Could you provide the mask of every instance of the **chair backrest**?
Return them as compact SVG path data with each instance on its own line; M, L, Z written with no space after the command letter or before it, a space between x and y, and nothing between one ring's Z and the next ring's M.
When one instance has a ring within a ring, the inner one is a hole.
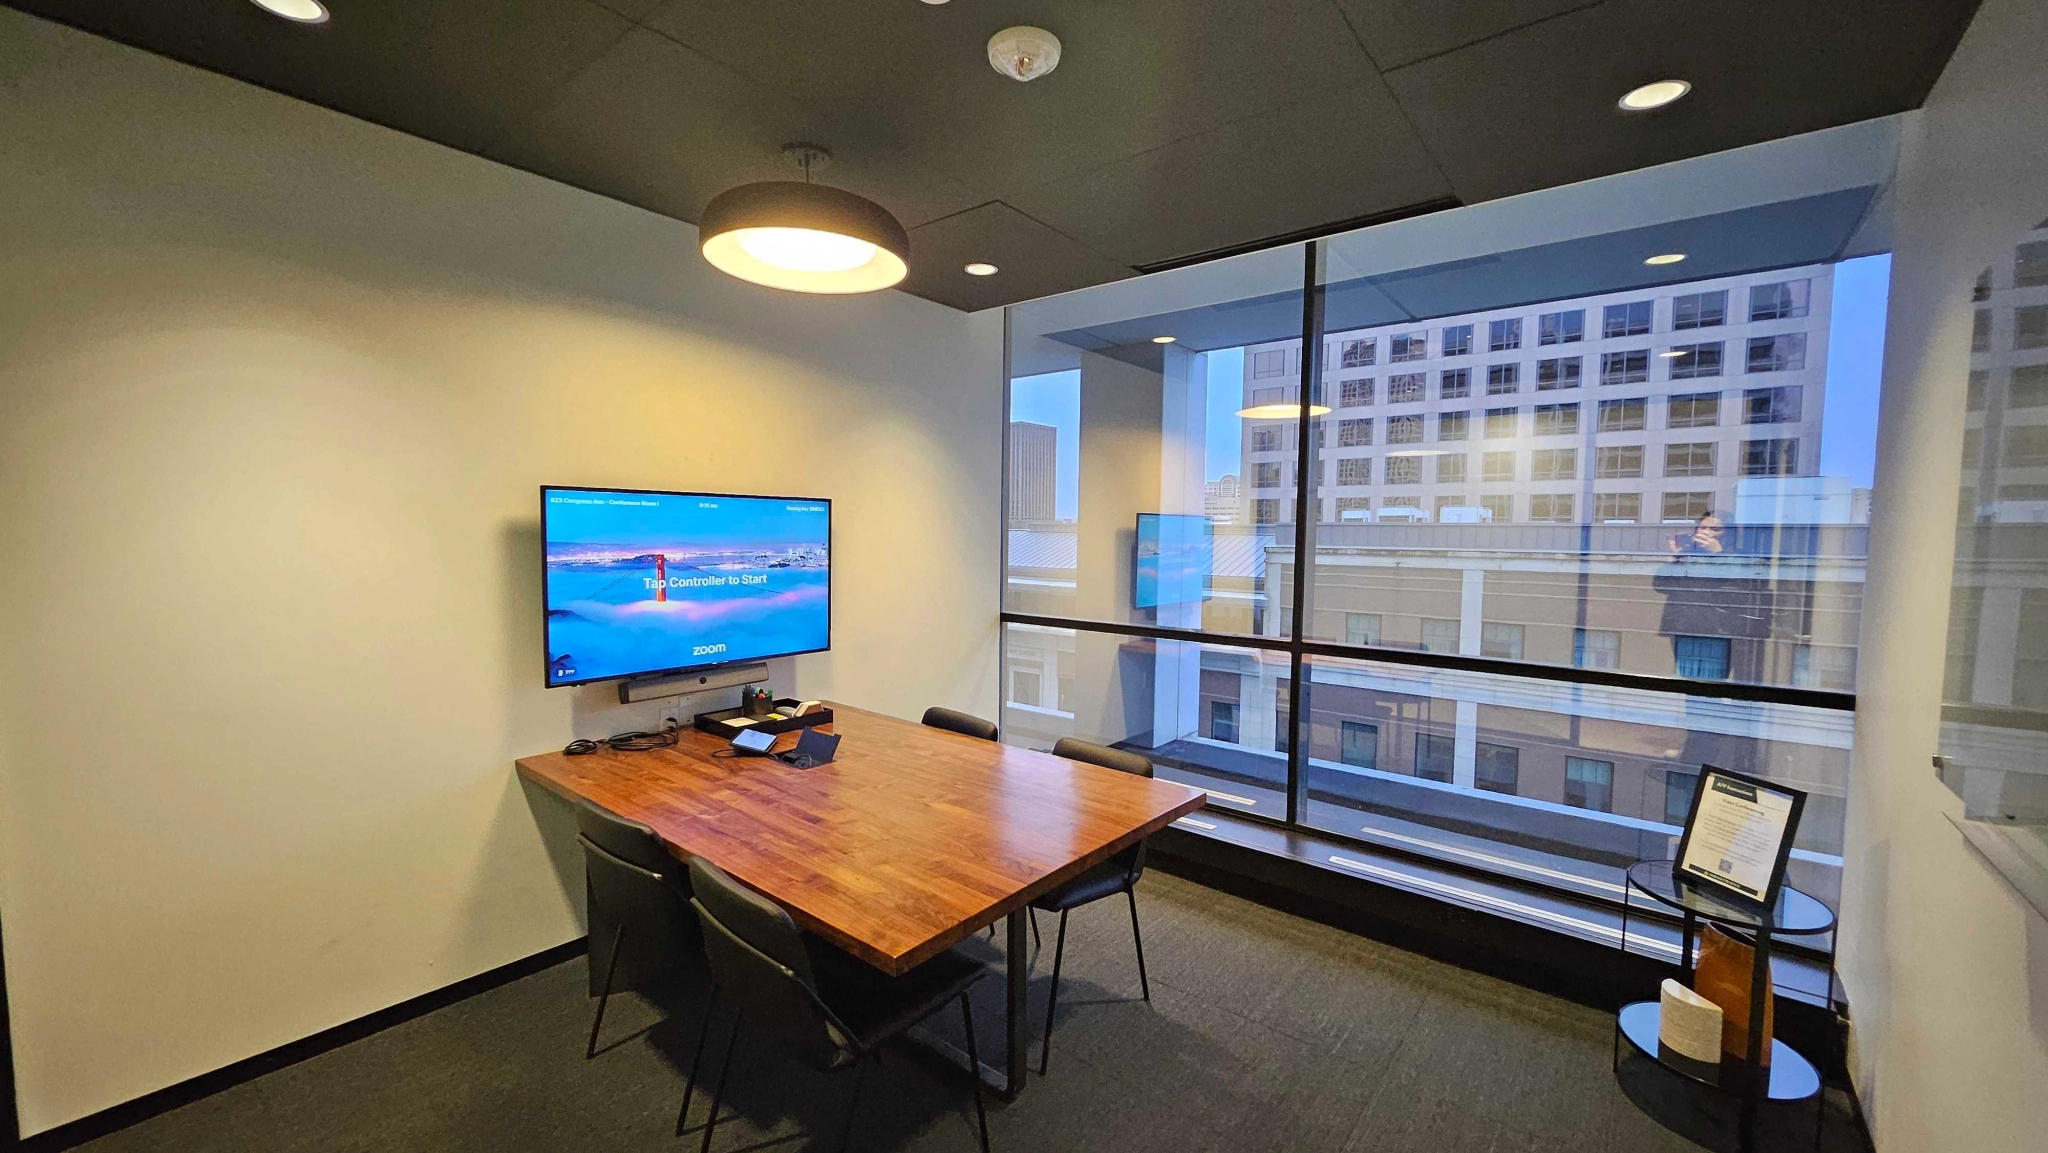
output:
M1150 760L1139 754L1065 736L1057 741L1052 751L1056 756L1089 763L1135 775L1151 778L1155 775L1154 765Z
M1056 742L1052 751L1057 756L1092 764L1147 778L1155 777L1154 764L1142 755L1066 736ZM1123 867L1130 883L1135 884L1142 875L1146 861L1146 842L1141 842L1119 853L1112 860Z
M927 709L922 718L922 724L989 741L997 741L998 733L997 726L993 723L960 711L935 706Z
M614 939L621 943L622 956L615 984L621 988L643 987L667 974L701 972L702 940L696 919L688 907L690 894L684 865L669 853L654 830L580 799L575 812L586 869L592 981L597 984L597 974L613 970L610 952Z
M720 991L735 1000L752 1027L769 1031L815 1063L828 1066L853 1047L848 1035L818 998L810 959L801 934L784 909L740 884L708 861L693 857L690 866L694 908L701 923L710 969Z

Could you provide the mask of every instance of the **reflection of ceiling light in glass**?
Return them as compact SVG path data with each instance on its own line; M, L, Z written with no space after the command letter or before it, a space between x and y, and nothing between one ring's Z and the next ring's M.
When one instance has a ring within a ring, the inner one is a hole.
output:
M1296 419L1301 415L1299 406L1294 403L1276 403L1257 405L1239 410L1236 415L1249 419ZM1323 416L1332 411L1329 407L1312 403L1308 410L1310 416Z
M1060 61L1062 45L1055 35L1043 29L1031 26L1012 26L997 33L988 41L987 54L990 65L1000 73L1018 81L1034 80L1054 70Z
M329 12L319 0L251 0L258 6L282 18L296 22L310 24L325 23L329 18Z
M997 266L984 262L972 262L964 265L964 271L969 275L980 277L994 275L998 270Z
M1667 106L1688 94L1691 89L1690 83L1684 80L1668 79L1645 84L1629 91L1618 102L1619 107L1626 111L1646 111Z
M1689 350L1672 349L1658 354L1661 358L1677 358L1689 355Z
M1406 450L1389 451L1386 455L1390 457L1424 457L1448 455L1448 450L1434 449L1410 449Z
M1162 335L1152 338L1152 342L1156 344L1170 344L1175 342L1176 338L1170 335Z
M1646 258L1643 263L1650 266L1662 266L1676 264L1686 259L1686 254L1680 253L1665 253Z

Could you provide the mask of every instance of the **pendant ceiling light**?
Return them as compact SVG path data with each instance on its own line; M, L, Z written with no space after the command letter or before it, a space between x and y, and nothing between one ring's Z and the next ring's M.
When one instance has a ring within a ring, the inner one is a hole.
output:
M809 182L810 173L830 160L830 152L813 145L790 145L784 151L785 158L804 169L806 180L761 182L739 186L716 195L704 209L699 222L702 254L711 265L740 279L785 290L827 294L873 292L899 283L907 273L908 237L901 224L884 207L848 191Z

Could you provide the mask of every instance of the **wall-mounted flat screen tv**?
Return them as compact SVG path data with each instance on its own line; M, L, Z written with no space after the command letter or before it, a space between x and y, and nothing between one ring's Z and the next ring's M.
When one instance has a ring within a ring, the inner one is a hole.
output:
M541 489L548 685L560 686L827 650L830 646L830 554L831 506L828 500L675 492L546 487Z
M1208 588L1214 569L1213 526L1205 515L1140 513L1137 518L1133 598L1134 608L1156 608L1164 605L1197 603L1211 599Z

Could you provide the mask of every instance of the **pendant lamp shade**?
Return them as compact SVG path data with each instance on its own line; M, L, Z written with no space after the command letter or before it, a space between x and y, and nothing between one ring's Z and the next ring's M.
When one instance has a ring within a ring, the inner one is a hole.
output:
M699 222L701 252L711 265L735 277L770 287L811 293L844 294L874 291L896 285L907 274L908 238L903 226L882 206L843 189L796 181L744 184L716 195L704 209Z

